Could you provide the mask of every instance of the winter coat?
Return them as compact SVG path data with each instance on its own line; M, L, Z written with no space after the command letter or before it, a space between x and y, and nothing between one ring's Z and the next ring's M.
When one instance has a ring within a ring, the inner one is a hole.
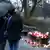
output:
M23 23L22 25L22 21L19 14L13 13L12 17L11 22L9 25L8 30L8 40L11 41L18 41L20 38L22 27Z

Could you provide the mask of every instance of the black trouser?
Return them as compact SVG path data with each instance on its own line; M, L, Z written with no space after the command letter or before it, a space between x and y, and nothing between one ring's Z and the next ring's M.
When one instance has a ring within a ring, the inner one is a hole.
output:
M9 41L10 50L18 50L18 47L19 41L13 41L11 42Z
M0 45L0 50L5 50L6 41L7 40L3 41Z

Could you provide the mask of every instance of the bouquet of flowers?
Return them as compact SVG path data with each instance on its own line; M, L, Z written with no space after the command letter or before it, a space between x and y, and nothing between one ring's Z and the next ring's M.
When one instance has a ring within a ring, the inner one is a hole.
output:
M38 31L33 31L35 32L28 32L28 34L34 37L37 37L34 39L30 39L30 38L25 40L27 43L34 47L34 46L37 47L35 46L39 47L41 44L40 40L39 42L37 42L37 38L38 40L42 39L47 39L49 35L49 32L43 33L42 33ZM44 47L46 46L42 44ZM39 39L39 38L40 38L41 39ZM32 40L33 40L33 41L32 42Z
M44 34L40 32L36 31L32 32L28 32L28 34L29 34L36 37L43 38L48 38L49 33L48 32Z

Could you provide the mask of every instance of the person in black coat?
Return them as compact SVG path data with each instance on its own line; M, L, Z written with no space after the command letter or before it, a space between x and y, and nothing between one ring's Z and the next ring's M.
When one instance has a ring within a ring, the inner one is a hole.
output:
M21 37L21 32L23 28L23 25L22 20L20 14L14 12L12 16L12 18L8 28L8 32L7 30L8 34L8 39L10 46L10 50L13 50L13 44L14 46L14 50L16 50L18 48L18 44Z
M3 47L4 43L4 34L5 28L4 30L5 26L5 23L4 25L5 20L2 18L0 18L0 50L4 50L4 45Z

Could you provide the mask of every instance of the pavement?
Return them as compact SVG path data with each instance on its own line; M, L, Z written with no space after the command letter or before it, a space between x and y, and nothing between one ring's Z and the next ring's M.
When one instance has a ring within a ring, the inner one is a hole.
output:
M38 48L32 47L23 40L27 39L24 37L21 39L20 39L19 43L18 50L50 50L50 48ZM6 44L5 50L10 50L9 47L9 45L8 40Z

